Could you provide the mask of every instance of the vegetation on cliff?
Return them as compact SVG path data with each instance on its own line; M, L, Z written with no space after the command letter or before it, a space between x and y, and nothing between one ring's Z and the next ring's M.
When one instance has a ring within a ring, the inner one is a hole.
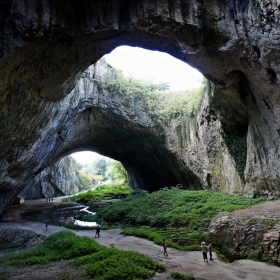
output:
M136 110L142 107L135 101L141 101L147 111L156 125L165 124L171 121L176 121L186 114L190 115L198 108L204 92L206 80L204 80L200 88L187 91L180 91L172 92L168 91L169 87L166 83L162 83L156 84L149 81L145 81L129 77L124 76L121 70L116 70L114 79L104 81L104 88L107 89L110 94L114 95L118 94L125 97L129 101L134 100L136 103Z

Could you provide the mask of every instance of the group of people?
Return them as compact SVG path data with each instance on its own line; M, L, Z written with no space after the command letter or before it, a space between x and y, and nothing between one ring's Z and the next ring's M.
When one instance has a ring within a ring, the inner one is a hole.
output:
M209 257L210 257L209 259L212 260L213 260L212 255L212 249L213 247L211 242L210 241L208 246L207 247L204 241L203 243L202 241L201 246L203 257L204 262L208 262L208 257L207 254L209 251ZM163 254L167 256L168 256L167 249L167 245L168 245L165 239L163 239L163 252L164 250Z
M204 241L203 243L202 241L201 246L203 257L204 263L205 261L208 262L208 257L207 254L209 251L209 257L210 257L209 259L212 260L213 260L212 255L212 247L213 247L211 242L210 241L208 246L207 247Z

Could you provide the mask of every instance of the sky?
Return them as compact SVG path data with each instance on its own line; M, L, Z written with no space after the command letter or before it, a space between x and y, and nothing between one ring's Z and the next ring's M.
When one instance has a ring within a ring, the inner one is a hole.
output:
M132 77L151 81L155 83L164 82L168 82L170 87L170 91L187 90L200 87L202 79L202 74L187 64L173 57L166 53L155 51L151 51L136 47L121 46L112 51L111 53L104 56L107 62L108 63L115 68L121 69L125 76L132 76ZM72 154L72 155L77 161L83 164L87 164L103 157L96 153L88 152L80 152Z
M96 160L99 159L104 158L103 156L99 154L94 152L85 151L83 152L79 152L71 154L79 163L83 164L87 164L91 163Z
M115 68L118 68L122 70L126 76L133 76L134 78L138 78L146 80L150 80L156 83L163 82L168 82L170 86L170 91L185 90L200 87L202 79L202 74L198 71L187 64L173 57L166 53L155 51L151 51L136 47L121 46L112 51L111 53L104 56L107 62Z

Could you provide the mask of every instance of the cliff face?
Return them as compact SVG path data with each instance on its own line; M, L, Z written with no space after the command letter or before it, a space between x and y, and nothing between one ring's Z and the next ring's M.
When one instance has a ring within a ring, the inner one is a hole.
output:
M277 194L280 186L279 139L280 124L279 91L279 4L277 0L257 1L244 1L237 5L235 1L122 1L58 1L32 0L27 2L17 1L1 1L0 6L0 194L0 214L7 208L13 199L34 177L61 157L76 151L88 148L122 161L127 168L132 186L154 190L161 186L181 183L190 188L199 188L206 186L231 193L238 192L250 196L267 192ZM211 81L207 96L210 106L204 106L196 122L182 121L181 126L165 128L167 135L173 135L164 139L158 136L144 111L134 109L134 104L127 104L87 82L80 83L77 87L89 87L83 91L72 89L82 72L106 53L124 44L167 52L198 69Z
M20 195L25 197L27 199L35 199L43 197L48 198L59 196L68 195L72 194L77 193L82 186L79 181L79 178L77 174L76 169L70 157L64 157L53 165L46 168L39 174L21 191Z

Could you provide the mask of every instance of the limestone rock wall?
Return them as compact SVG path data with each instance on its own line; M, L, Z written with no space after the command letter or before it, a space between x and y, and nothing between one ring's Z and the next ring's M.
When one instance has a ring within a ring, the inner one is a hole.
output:
M226 142L221 133L222 129L221 123L212 107L209 97L205 91L199 110L194 115L188 116L184 116L179 123L172 123L165 128L167 148L176 153L177 157L181 159L186 167L188 167L199 179L204 189L208 188L216 191L233 194L244 194L244 184L237 170L235 161L229 150Z
M33 0L24 2L15 0L0 2L0 211L0 215L33 178L58 159L78 150L91 149L122 161L129 171L132 186L155 190L161 185L173 185L179 182L190 188L201 188L205 185L217 190L224 190L232 193L236 191L249 196L271 193L279 194L280 178L279 148L280 140L279 35L280 10L278 0L254 1L182 1L176 0L134 1L59 1ZM200 119L201 127L193 131L187 121L182 122L181 128L165 128L170 135L176 132L174 139L165 140L160 137L144 110L135 110L138 101L129 103L116 96L112 96L84 79L81 73L117 46L126 44L166 52L188 63L203 73L211 82L211 109L205 112L206 120ZM216 133L215 126L222 128L222 140ZM199 149L200 144L210 145L211 149L206 147ZM219 147L214 146L214 140L215 134ZM208 133L214 137L205 137L203 130ZM75 87L77 79L84 81ZM190 128L188 133L184 132L185 125ZM180 144L181 135L186 144ZM85 87L81 92L78 87Z
M19 194L27 199L35 199L44 197L49 198L59 196L74 194L78 192L83 187L80 182L76 169L70 157L65 157L60 160L51 166L50 166L45 169L32 180Z

